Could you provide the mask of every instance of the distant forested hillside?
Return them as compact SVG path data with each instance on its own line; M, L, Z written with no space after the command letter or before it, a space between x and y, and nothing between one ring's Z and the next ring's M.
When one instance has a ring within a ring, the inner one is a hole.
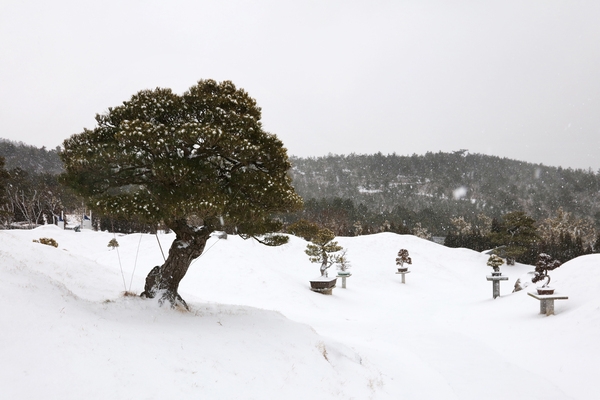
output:
M9 170L19 168L29 173L37 173L35 174L46 173L56 175L62 172L63 168L62 163L58 155L58 149L47 150L45 147L39 148L21 143L13 142L0 138L0 157L4 158L6 163L5 167Z
M570 235L587 237L588 244L600 229L600 174L590 171L551 167L504 158L470 153L464 150L451 153L431 153L407 156L375 154L371 155L332 155L316 158L291 157L293 185L305 201L305 209L297 214L281 216L286 224L305 219L327 227L339 235L356 235L387 231L447 237L467 228L478 233L494 219L501 221L508 213L519 211L534 219L539 226L549 219L562 215L586 227L585 232L578 228ZM64 209L71 209L83 203L58 184L57 176L63 169L59 156L59 148L50 150L0 139L0 157L5 159L5 169L9 174L6 183L6 197L9 201L7 224L11 220L38 220L42 212L49 215L58 215ZM600 241L594 248L600 249Z
M379 153L372 155L332 155L316 158L291 157L293 182L296 189L311 207L320 202L324 204L333 199L350 200L356 207L384 217L389 222L402 223L411 229L419 222L435 235L444 235L448 232L451 218L463 216L467 222L475 224L480 213L496 219L511 211L522 211L539 221L552 216L560 208L578 218L584 218L600 229L600 175L591 171L558 168L479 154L471 154L464 150L451 153L428 153L424 155L400 156L395 154L385 155Z

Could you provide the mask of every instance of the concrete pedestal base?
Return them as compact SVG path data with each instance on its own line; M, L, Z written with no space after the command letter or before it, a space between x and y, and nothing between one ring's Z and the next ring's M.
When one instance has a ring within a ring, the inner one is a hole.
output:
M351 274L349 273L342 274L338 273L337 277L342 279L342 288L346 289L346 278L351 276Z
M497 275L494 275L490 276L486 276L487 281L492 281L493 285L493 297L494 299L500 296L500 281L506 280L510 279L508 277L504 276Z
M401 284L405 284L405 274L407 274L411 272L411 271L406 270L408 271L400 271L395 273L397 274L401 274L402 276Z
M528 292L528 295L540 301L540 314L544 314L547 316L554 315L554 300L560 300L562 299L567 300L569 296L555 294L549 295L539 295L534 293Z

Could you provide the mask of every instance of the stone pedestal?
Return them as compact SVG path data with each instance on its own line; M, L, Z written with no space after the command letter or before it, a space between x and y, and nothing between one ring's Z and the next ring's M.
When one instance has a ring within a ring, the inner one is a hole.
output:
M351 274L352 273L339 271L337 275L337 277L342 279L342 288L346 289L346 278L351 276Z
M486 276L487 281L492 281L493 287L493 297L494 299L500 296L500 281L506 280L510 279L509 278L505 276L500 276L502 275L498 273Z
M554 300L560 300L562 299L567 300L568 296L557 294L545 295L541 295L534 293L528 292L528 295L540 301L540 314L544 314L547 316L554 315Z
M407 271L399 271L395 273L397 274L401 274L402 276L401 284L405 284L405 275L411 272L412 271L405 270Z

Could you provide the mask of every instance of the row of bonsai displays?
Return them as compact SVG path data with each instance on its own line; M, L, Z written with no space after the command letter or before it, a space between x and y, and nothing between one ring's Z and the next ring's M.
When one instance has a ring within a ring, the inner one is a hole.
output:
M552 258L549 254L541 253L536 261L534 275L532 279L532 283L543 281L543 285L536 288L539 295L548 295L553 294L555 289L549 286L551 279L548 272L561 266L561 262ZM509 277L503 277L499 267L505 262L502 258L495 254L491 254L486 264L494 269L491 276L487 276L487 281L494 281L494 288L500 280L507 280ZM494 291L494 298L499 297L499 292Z
M536 262L533 279L531 279L532 283L543 282L541 286L536 286L536 293L528 292L528 295L540 301L540 314L554 315L554 300L565 300L569 298L564 295L554 295L555 289L549 286L551 279L548 272L561 266L561 262L552 258L551 256L545 253L540 253ZM488 281L493 281L493 298L500 296L499 284L501 280L508 280L508 277L503 277L499 269L504 262L498 255L492 254L488 260L487 265L493 268L492 275L486 277Z
M310 263L320 263L320 269L321 275L314 279L310 280L310 287L312 291L318 292L324 294L331 295L334 288L336 287L337 279L341 277L342 283L342 288L346 288L346 279L352 275L349 270L350 263L347 257L347 250L343 249L334 239L334 233L327 229L321 229L311 240L304 252L309 256ZM396 260L396 265L398 265L398 273L402 274L402 283L405 283L405 274L410 272L404 264L411 265L412 261L406 249L401 249L398 253ZM338 269L336 277L328 277L328 269L336 263Z
M330 295L335 287L338 278L342 278L342 288L346 288L346 279L352 275L349 270L350 263L347 257L347 251L334 240L335 236L333 232L327 229L320 229L308 244L305 252L309 257L310 263L320 263L320 269L321 275L317 278L310 280L310 287L312 291ZM554 295L554 288L548 286L551 280L547 272L560 267L561 262L544 253L540 253L536 262L532 283L543 282L541 286L537 287L537 295L530 293L530 295L541 301L540 311L549 315L553 314L553 299L567 299L567 297ZM492 282L493 294L494 299L500 296L500 282L510 278L501 275L500 266L504 264L504 260L496 254L492 253L486 264L493 269L492 273L485 278ZM402 274L402 283L405 284L405 275L409 273L408 265L412 265L412 260L407 249L400 249L396 258L397 274ZM328 277L328 269L336 263L338 271L336 277Z

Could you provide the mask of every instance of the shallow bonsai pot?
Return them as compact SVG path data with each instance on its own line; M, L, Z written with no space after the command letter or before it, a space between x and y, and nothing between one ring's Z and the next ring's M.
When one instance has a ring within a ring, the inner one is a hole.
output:
M408 271L408 267L398 267L398 272L403 273L401 272L406 272Z
M352 274L348 271L337 271L337 276L340 277L347 277L351 275Z
M322 277L310 281L311 289L312 291L319 292L325 294L331 294L332 289L336 287L337 278L335 277L330 278L326 277Z
M492 272L492 276L501 276L502 274L500 271L496 272L494 272L496 271Z
M554 288L546 287L538 287L537 290L538 295L549 295L554 294L555 289Z

